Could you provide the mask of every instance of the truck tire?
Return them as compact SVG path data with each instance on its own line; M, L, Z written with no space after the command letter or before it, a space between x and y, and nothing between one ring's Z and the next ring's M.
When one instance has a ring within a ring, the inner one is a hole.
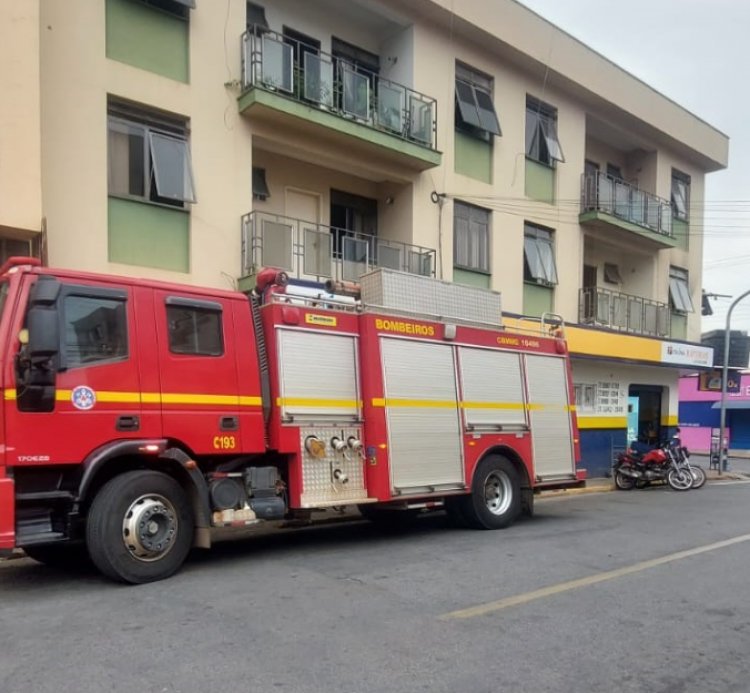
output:
M486 457L481 461L475 470L471 494L464 497L463 512L472 527L479 529L502 529L513 523L518 517L521 511L521 489L517 471L511 462L504 456L494 454Z
M191 547L194 527L193 513L182 487L172 478L162 472L139 470L124 473L107 482L95 497L88 514L86 530L86 541L92 561L105 576L124 583L138 584L161 580L174 574L182 565Z

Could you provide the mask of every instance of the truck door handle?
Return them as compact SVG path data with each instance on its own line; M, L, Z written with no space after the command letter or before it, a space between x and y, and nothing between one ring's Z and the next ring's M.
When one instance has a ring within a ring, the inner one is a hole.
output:
M121 416L117 418L116 427L116 431L135 431L139 430L140 424L138 416Z
M225 431L237 431L239 427L238 417L234 416L224 416L220 418L220 430Z

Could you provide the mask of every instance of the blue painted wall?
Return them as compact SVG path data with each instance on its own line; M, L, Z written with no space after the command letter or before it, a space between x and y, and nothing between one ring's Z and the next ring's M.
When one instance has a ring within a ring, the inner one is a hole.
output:
M610 475L613 458L613 449L622 451L626 446L626 429L584 429L579 431L579 435L581 451L581 466L586 469L589 477L602 477Z

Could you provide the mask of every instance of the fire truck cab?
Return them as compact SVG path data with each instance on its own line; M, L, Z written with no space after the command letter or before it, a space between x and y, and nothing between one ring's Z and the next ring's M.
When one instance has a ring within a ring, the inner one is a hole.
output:
M209 547L213 527L240 528L267 523L303 522L353 506L373 522L400 523L428 510L444 508L454 523L485 529L503 528L532 508L534 491L583 484L568 356L559 319L541 320L532 333L503 330L499 294L381 269L362 278L357 297L290 285L282 271L264 269L252 294L46 268L30 258L12 258L0 271L0 369L3 395L0 410L0 550L22 549L42 562L66 562L83 550L107 577L135 584L165 578L179 569L192 545Z

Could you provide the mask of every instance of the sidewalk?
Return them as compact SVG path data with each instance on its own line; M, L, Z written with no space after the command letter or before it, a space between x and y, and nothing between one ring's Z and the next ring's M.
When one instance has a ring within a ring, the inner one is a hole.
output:
M709 468L709 461L707 456L692 455L691 463L702 467L706 474L708 482L721 481L737 481L750 480L750 461L742 458L729 458L729 469L719 474L718 470ZM602 493L616 490L612 478L608 477L587 478L585 487L558 490L544 491L540 493L539 498L550 498L591 493Z

